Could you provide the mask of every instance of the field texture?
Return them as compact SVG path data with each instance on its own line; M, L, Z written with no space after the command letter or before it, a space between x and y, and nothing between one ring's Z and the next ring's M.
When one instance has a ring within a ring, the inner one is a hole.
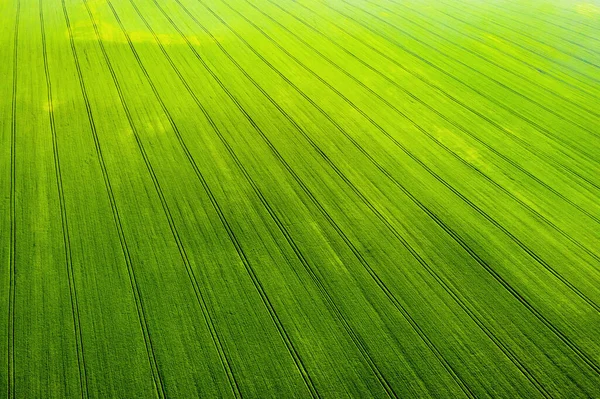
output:
M226 397L289 398L390 397L600 398L600 3L555 0L0 0L0 309L0 398L168 398Z

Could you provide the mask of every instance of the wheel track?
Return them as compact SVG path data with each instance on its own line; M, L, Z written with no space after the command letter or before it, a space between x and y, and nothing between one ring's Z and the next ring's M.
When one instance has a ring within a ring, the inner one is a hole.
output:
M563 8L559 10L553 9L551 10L545 8L544 13L550 17L554 16L560 20L567 22L567 21L576 24L580 25L585 26L594 30L600 30L600 27L586 24L584 20L573 20L567 16L570 15L581 18L585 16L569 8ZM558 11L559 13L558 15L554 12Z
M580 18L582 17L582 15L572 11L571 9L567 9L563 8L564 9L559 10L560 15L558 15L554 13L548 13L546 9L546 15L551 16L558 18L563 21L567 21L578 25L585 26L594 30L599 30L598 26L589 25L584 22L585 21L579 20L574 20L570 18L567 17L566 14L570 14Z
M264 288L236 235L233 229L225 217L224 213L209 188L208 184L206 184L207 193L211 202L228 234L230 239L234 246L239 257L242 262L271 318L290 354L312 397L317 398L321 397L317 390L312 378L308 372L298 351L295 347L291 338L288 334ZM187 38L157 1L153 0L156 6L173 27L182 37L204 67L215 77L205 62L195 50ZM199 175L202 176L190 153L186 151L186 156L188 156ZM204 187L205 180L201 179ZM185 142L181 141L180 144ZM240 110L244 112L242 108Z
M473 313L466 309L463 303L453 291L449 291L447 286L431 268L389 222L370 202L362 192L356 187L318 146L293 118L288 114L238 65L237 65L244 74L269 100L300 133L335 172L351 189L361 200L379 219L383 221L387 228L391 229L395 232L395 236L409 252L434 278L457 302L457 304L471 316ZM291 86L306 100L317 109L374 164L382 171L385 171L387 178L391 177L356 141L323 110L311 99L284 76L263 58L259 55L262 61L266 63ZM374 277L375 272L363 256L357 256L359 252L350 239L342 233L342 229L333 221L333 219L317 200L312 193L308 193L317 207L338 233L357 258L363 267L365 267L371 276L377 282L382 281L378 276ZM504 352L503 347L499 346L499 348L511 361L516 358ZM473 319L476 324L481 327L481 322L477 319ZM542 385L533 384L544 393L543 388L538 388ZM399 186L403 192L408 193L402 185ZM498 340L494 341L488 334L488 336L493 342L497 344ZM398 181L392 178L392 181L398 185ZM528 373L520 369L527 377ZM489 330L483 329L486 334ZM515 366L519 367L518 362ZM305 192L310 189L306 188ZM422 204L417 201L418 205ZM305 187L304 183L300 183Z
M157 396L162 399L166 397L166 394L158 366L151 335L149 328L144 304L141 295L129 249L122 224L113 190L109 177L98 135L90 102L82 73L78 55L74 41L71 24L66 7L65 0L61 0L64 17L66 22L70 45L84 102L98 160L102 173L105 186L107 193L120 243L127 269L130 283L143 336L149 363Z
M600 42L600 38L599 40L598 37L588 35L588 34L573 29L571 23L566 26L541 18L536 15L526 14L526 16L530 18L535 19L544 23L552 25L565 30L570 33L580 35L588 39ZM516 12L520 12L510 8L500 7L497 4L489 3L497 9L501 10L511 15ZM548 13L544 15L550 16ZM474 8L480 8L479 6ZM566 22L563 18L562 20ZM506 4L503 5L506 6Z
M423 204L407 189L387 170L382 166L335 121L311 99L257 53L256 54L266 63L270 65L273 70L322 114L364 155L413 202L460 245L478 263L487 270L492 270L488 263L479 257L459 235L444 223L434 212L430 210ZM432 268L427 265L426 268L439 283L450 293L453 298L457 298L460 296L454 292L448 291L447 285ZM318 153L325 157L322 152L305 133L301 134L310 142ZM472 317L472 313L467 305L462 301L458 304ZM354 186L352 189L360 196L363 201L368 201L364 195ZM339 174L338 169L327 157L326 160L335 171ZM510 355L505 353L510 360L517 361L513 352ZM483 329L481 321L473 319L477 325ZM499 339L490 337L491 340L498 345ZM484 331L488 337L491 332L486 327ZM524 244L517 240L517 244L523 248ZM302 130L293 120L292 123L296 125L297 129ZM509 234L509 238L515 240L515 237ZM527 248L528 254L534 252ZM505 351L506 346L502 346L501 350ZM389 223L384 221L389 227L393 229ZM368 207L373 208L372 205L367 204ZM503 232L508 233L503 227ZM539 389L539 384L534 383ZM524 375L530 375L526 371ZM348 179L341 177L345 181ZM489 220L489 215L485 217ZM396 230L395 235L399 235ZM377 216L380 218L384 216Z
M16 272L16 252L17 246L16 233L17 229L16 220L16 163L17 109L18 47L20 8L20 0L17 0L16 5L15 34L14 32L13 53L12 96L11 115L11 164L11 175L9 207L10 209L10 237L9 260L9 290L7 334L7 398L14 399L15 395L15 326Z
M193 288L197 300L201 308L202 313L221 361L224 361L224 354L220 340L216 334L216 330L212 323L212 319L208 313L207 305L200 291L188 257L179 234L177 230L170 210L163 192L148 156L140 138L129 109L127 105L121 88L103 43L100 37L98 28L92 13L86 0L83 1L94 28L97 40L116 89L122 106L126 115L130 128L131 128L139 150L157 193L179 253ZM229 379L229 363L225 360L223 366ZM106 1L114 13L114 9L109 0ZM233 385L232 389L235 393L237 385ZM121 20L117 18L118 23L121 24Z
M592 96L598 99L598 94L590 92L588 88L598 89L589 81L596 83L600 82L598 79L581 72L570 66L562 63L533 49L524 46L503 36L501 39L519 48L524 51L535 55L563 69L572 73L569 77L588 87L587 89L573 85L568 85L571 87L581 92ZM479 31L495 36L495 34L466 21L457 18L457 17L442 11L438 10L436 11L446 16ZM520 61L528 66L528 63L515 56L509 55L510 57ZM484 44L486 42L479 39L474 39ZM500 49L497 50L505 54L507 54ZM413 12L418 13L415 9L411 9ZM590 81L583 80L581 77L589 80ZM580 77L574 76L573 74L579 75ZM531 67L537 69L537 67Z
M83 339L79 308L79 304L73 266L70 236L64 192L62 172L60 164L60 156L54 114L53 107L52 85L50 77L46 40L44 16L43 15L43 0L39 0L39 14L41 29L42 52L47 93L49 122L52 138L52 145L54 160L54 164L61 217L63 241L70 296L71 307L73 319L77 357L81 394L82 398L89 398L88 388L87 369L85 359L85 349L83 343Z
M216 202L213 204L214 197L203 176L191 155L182 137L178 128L141 60L119 16L111 2L106 0L120 28L123 33L134 56L137 62L170 124L186 156L203 187L208 194L213 205L219 207ZM224 345L218 335L215 324L210 315L208 303L202 294L199 284L190 264L186 264L186 270L194 289L198 301L202 309L205 321L209 327L213 339L213 343L218 350L219 356L226 373L232 389L232 393L238 398L242 397L239 385L232 370L231 363L227 355ZM164 49L158 40L156 35L143 16L134 2L130 0L130 2L161 48L164 55Z

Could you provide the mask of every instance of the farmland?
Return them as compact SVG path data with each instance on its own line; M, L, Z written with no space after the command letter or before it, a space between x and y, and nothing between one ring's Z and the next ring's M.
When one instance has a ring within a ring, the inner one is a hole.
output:
M557 0L381 0L0 0L0 309L0 397L14 398L375 397L600 398L600 3Z

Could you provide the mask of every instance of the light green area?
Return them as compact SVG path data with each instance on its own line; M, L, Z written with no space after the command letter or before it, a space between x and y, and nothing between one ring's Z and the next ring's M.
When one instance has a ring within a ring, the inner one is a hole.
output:
M10 398L377 397L598 397L600 385L600 4L593 2L508 1L296 0L5 0L0 1L0 302L1 396Z

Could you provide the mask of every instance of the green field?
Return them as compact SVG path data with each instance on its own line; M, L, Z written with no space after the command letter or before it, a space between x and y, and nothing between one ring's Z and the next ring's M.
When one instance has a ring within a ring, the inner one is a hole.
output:
M600 2L594 0L111 0L0 0L0 309L0 398L194 398L198 397L293 398L389 397L600 398Z

